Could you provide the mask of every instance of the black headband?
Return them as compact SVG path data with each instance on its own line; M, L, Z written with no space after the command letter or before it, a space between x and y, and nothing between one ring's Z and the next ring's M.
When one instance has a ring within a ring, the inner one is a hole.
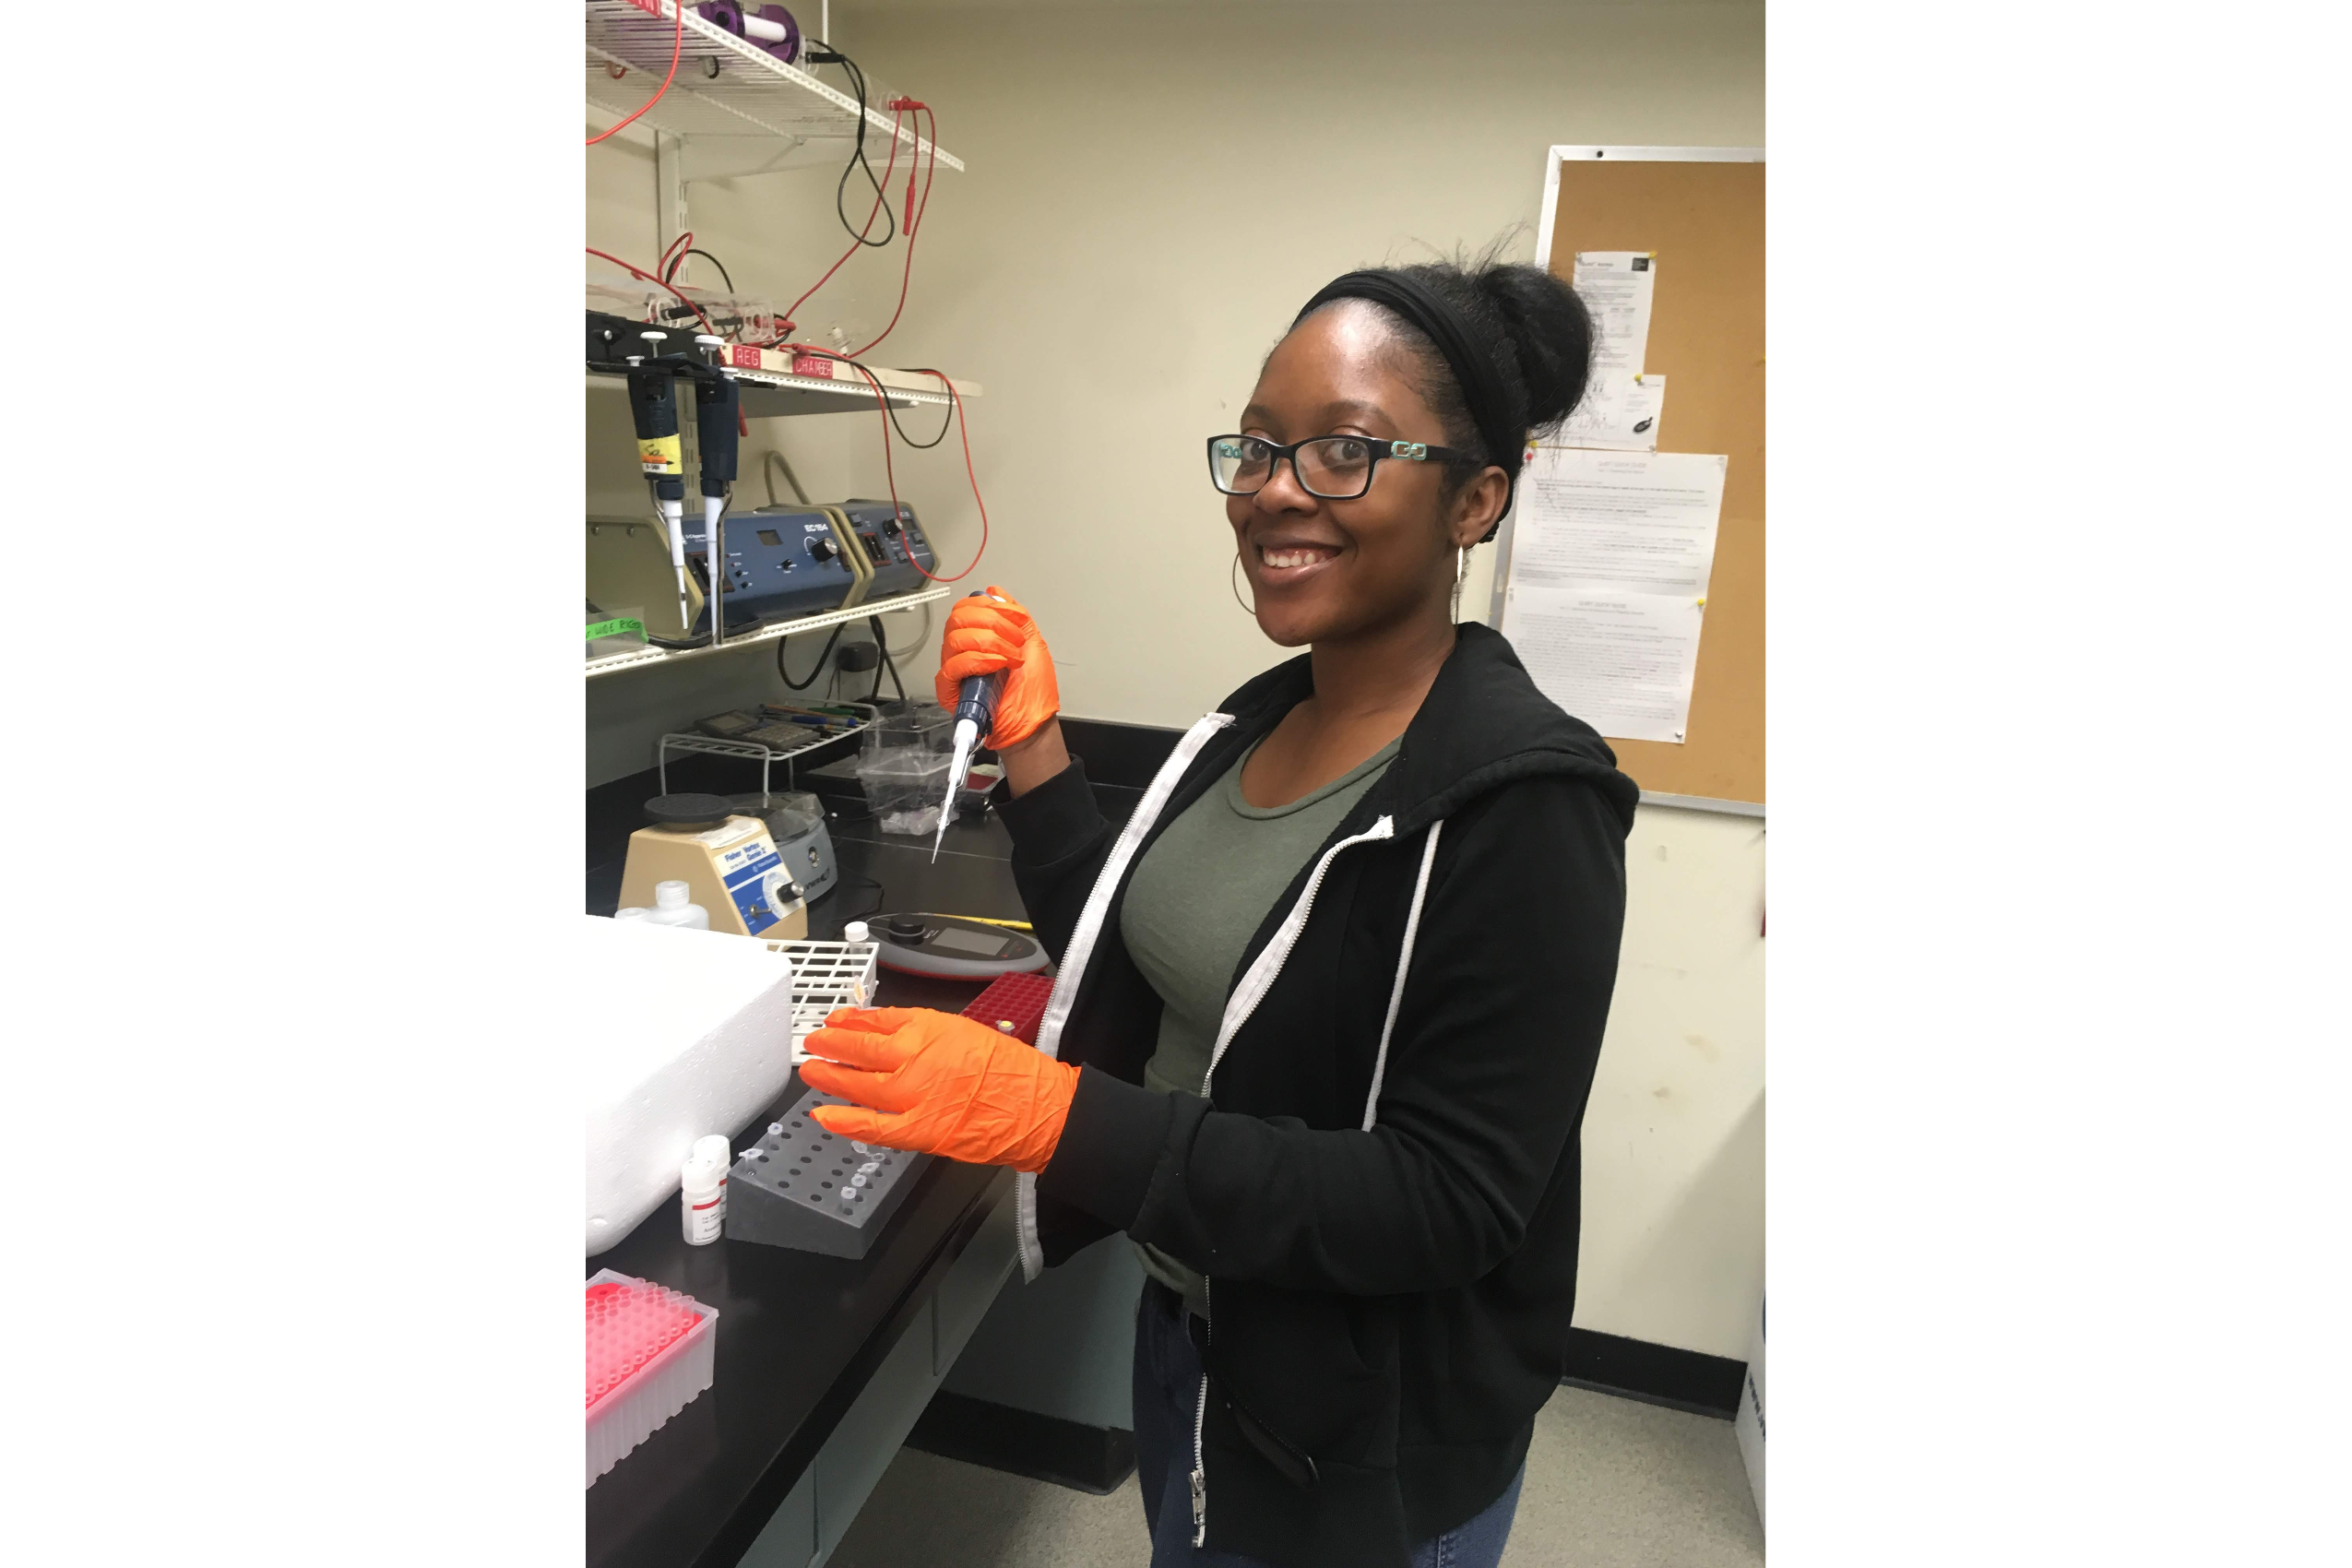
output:
M1510 483L1503 514L1507 514L1515 497L1516 477L1525 457L1526 425L1512 421L1505 386L1491 357L1479 350L1459 312L1436 291L1407 273L1385 269L1351 271L1322 288L1298 314L1293 326L1323 305L1342 298L1359 298L1382 305L1424 334L1435 346L1462 390L1467 411L1492 464L1504 471ZM1491 540L1497 530L1491 529L1483 540Z

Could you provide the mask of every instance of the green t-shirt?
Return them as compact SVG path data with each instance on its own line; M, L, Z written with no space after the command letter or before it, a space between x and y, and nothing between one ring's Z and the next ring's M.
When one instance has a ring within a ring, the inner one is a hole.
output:
M1394 741L1343 777L1289 803L1271 808L1252 807L1241 795L1241 775L1255 745L1160 834L1134 873L1123 906L1121 928L1126 948L1164 1004L1156 1049L1144 1072L1145 1086L1157 1092L1201 1092L1234 975L1248 944L1276 902L1399 749ZM1204 1313L1206 1303L1197 1273L1153 1247L1135 1243L1145 1269Z

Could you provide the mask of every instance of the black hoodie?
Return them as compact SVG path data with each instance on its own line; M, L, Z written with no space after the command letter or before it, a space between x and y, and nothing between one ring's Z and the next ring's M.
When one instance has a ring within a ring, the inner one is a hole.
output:
M1388 767L1272 908L1240 963L1203 1097L1142 1088L1161 1005L1120 940L1119 900L1150 840L1313 689L1309 659L1296 658L1253 679L1186 735L1123 829L1102 817L1078 763L1001 809L1015 841L1013 871L1039 934L1062 966L1039 1045L1084 1069L1052 1162L1020 1188L1022 1253L1028 1275L1121 1229L1206 1275L1211 1307L1194 1492L1206 1546L1293 1568L1407 1568L1411 1546L1469 1519L1500 1496L1525 1458L1535 1414L1560 1383L1574 1301L1579 1220L1579 1132L1615 978L1624 905L1623 848L1637 794L1604 742L1538 693L1503 636L1467 624Z

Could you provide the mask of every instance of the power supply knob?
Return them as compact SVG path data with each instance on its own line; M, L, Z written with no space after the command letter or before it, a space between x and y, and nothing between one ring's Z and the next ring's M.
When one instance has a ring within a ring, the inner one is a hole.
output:
M809 554L821 563L832 560L838 552L837 544L830 539L819 537L810 539L808 545Z

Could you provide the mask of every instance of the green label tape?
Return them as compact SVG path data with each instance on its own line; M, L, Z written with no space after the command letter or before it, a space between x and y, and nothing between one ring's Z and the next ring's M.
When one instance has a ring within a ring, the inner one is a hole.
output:
M586 640L616 636L644 636L646 628L643 621L628 618L617 618L587 624Z

